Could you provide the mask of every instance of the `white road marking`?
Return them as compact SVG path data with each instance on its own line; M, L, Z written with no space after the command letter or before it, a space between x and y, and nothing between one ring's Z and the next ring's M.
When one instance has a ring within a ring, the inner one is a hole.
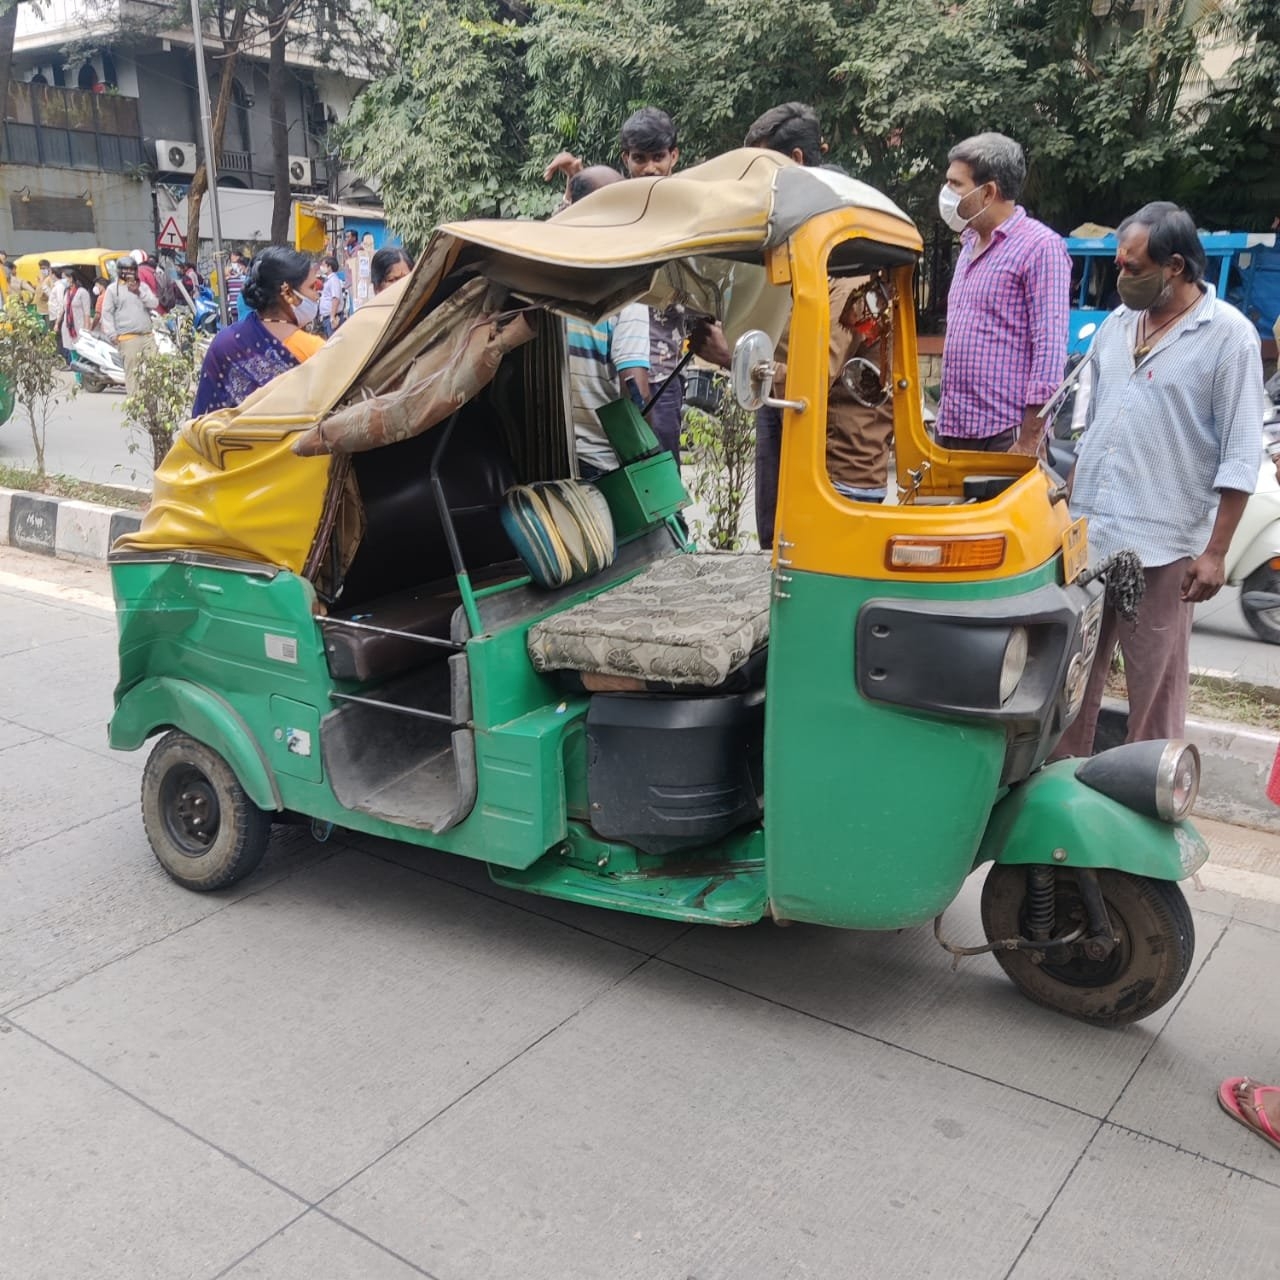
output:
M11 590L39 596L85 607L111 614L115 612L114 602L111 596L77 587L0 571L0 589Z

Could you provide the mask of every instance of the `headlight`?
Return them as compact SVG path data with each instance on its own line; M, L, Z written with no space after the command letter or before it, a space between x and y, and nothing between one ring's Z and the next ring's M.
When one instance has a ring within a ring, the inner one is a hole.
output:
M1192 743L1175 740L1134 743L1108 750L1080 764L1074 774L1080 782L1139 813L1171 823L1179 822L1188 816L1197 798L1200 778L1200 760L1197 748Z
M1002 706L1011 698L1022 678L1027 664L1029 646L1028 633L1025 627L1018 626L1011 630L1005 649L999 679L999 701Z
M1159 816L1169 822L1180 822L1189 815L1197 797L1200 779L1200 762L1198 750L1193 744L1176 741L1167 742L1161 756L1156 796Z

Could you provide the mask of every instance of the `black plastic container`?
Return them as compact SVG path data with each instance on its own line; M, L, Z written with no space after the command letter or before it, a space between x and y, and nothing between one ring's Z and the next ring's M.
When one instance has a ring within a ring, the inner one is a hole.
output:
M629 843L650 854L665 854L706 844L761 817L764 692L756 690L744 694L696 697L594 694L587 718L588 780L591 826L600 836Z

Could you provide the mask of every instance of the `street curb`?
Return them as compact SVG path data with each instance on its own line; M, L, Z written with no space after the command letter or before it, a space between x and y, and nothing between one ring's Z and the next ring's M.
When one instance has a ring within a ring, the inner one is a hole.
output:
M1227 723L1187 719L1185 737L1199 749L1202 766L1202 781L1195 814L1240 826L1280 833L1280 807L1269 801L1265 790L1280 743L1280 736L1264 730ZM1098 750L1122 744L1127 724L1127 705L1119 699L1104 699L1095 744Z
M137 531L141 521L140 512L25 491L0 488L0 543L38 554L70 560L105 563L112 543L122 534Z

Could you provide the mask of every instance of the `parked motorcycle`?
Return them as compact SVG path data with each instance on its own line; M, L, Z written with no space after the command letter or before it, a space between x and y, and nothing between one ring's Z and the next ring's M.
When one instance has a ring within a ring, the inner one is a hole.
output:
M193 324L197 334L212 337L220 328L220 316L218 302L211 288L206 285L201 285L193 298Z

